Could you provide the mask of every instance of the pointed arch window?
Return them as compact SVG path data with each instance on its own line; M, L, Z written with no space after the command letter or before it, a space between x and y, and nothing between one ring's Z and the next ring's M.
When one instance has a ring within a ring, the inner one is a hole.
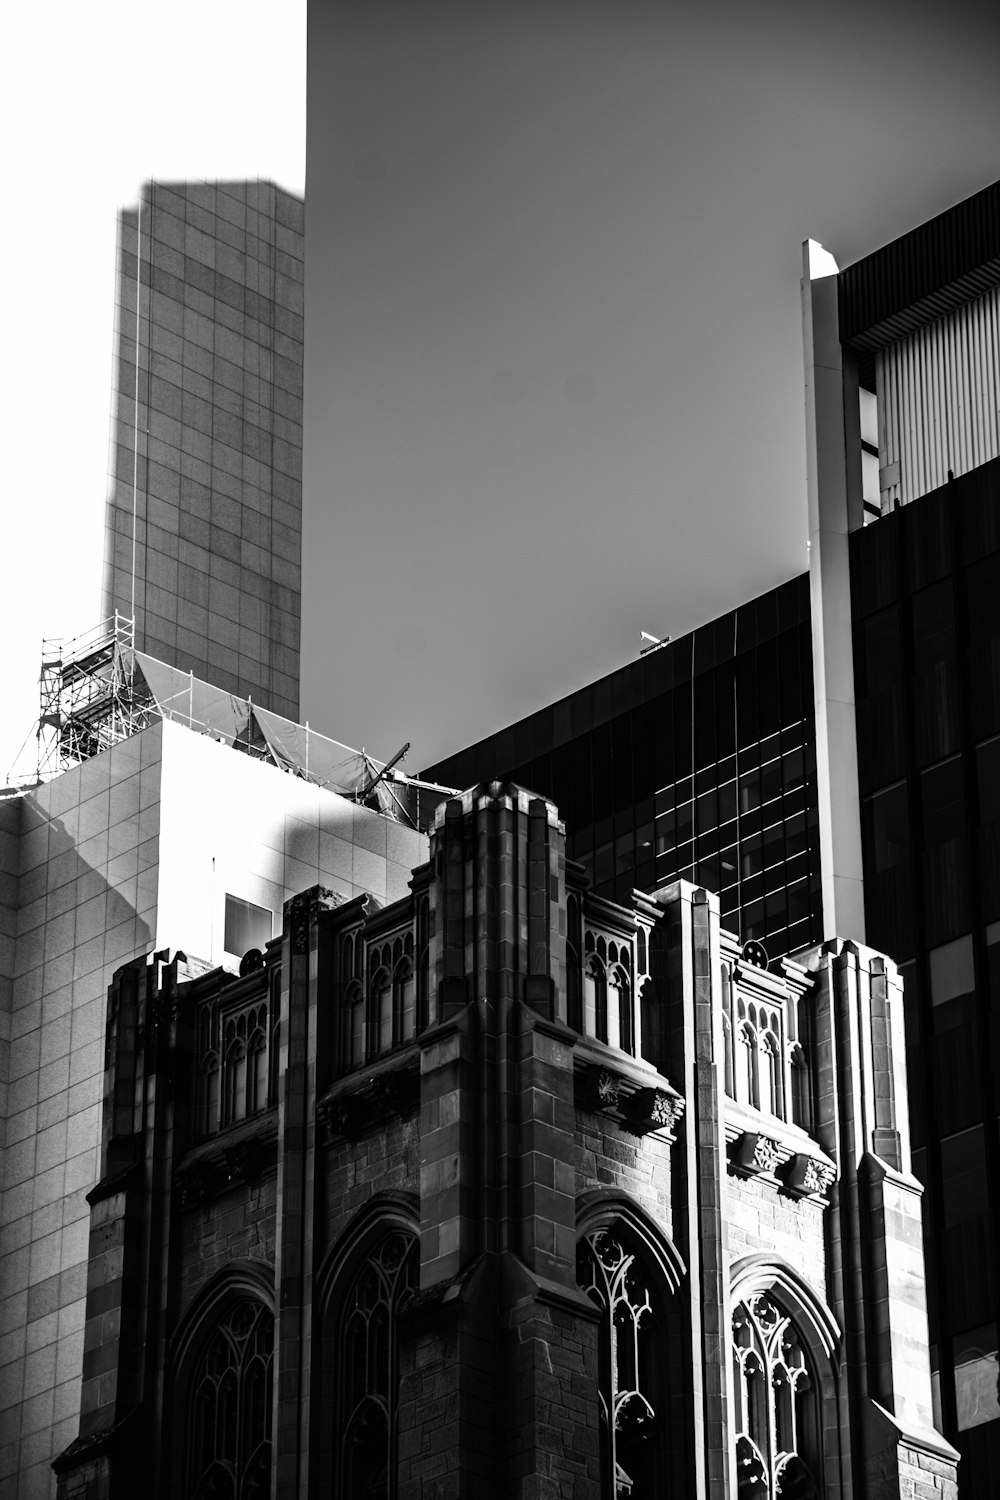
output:
M413 1236L396 1230L380 1240L357 1269L341 1305L337 1346L342 1353L335 1426L339 1437L337 1494L348 1500L394 1500L397 1492L395 1460L398 1412L397 1313L403 1296L417 1285L417 1242Z
M345 1049L348 1067L360 1066L365 1061L365 1008L363 988L360 981L354 980L348 987L346 997L345 1016L346 1044Z
M778 1041L769 1031L764 1036L760 1052L760 1106L763 1111L783 1118L781 1064Z
M396 966L393 976L393 993L394 1039L396 1043L403 1043L414 1040L416 1019L416 983L412 959L407 955Z
M235 1303L213 1329L196 1364L190 1386L187 1456L187 1493L195 1500L266 1500L270 1494L273 1343L273 1316L268 1308L245 1296Z
M757 1042L755 1030L746 1022L742 1022L739 1026L736 1039L735 1054L735 1096L738 1102L757 1107L758 1101L757 1076Z
M819 1444L818 1389L807 1353L795 1324L769 1295L760 1292L737 1304L733 1316L733 1347L737 1481L739 1500L815 1500L819 1493L814 1475L818 1472Z
M578 1248L577 1277L580 1286L602 1312L599 1328L599 1390L602 1492L606 1499L652 1500L661 1493L664 1482L664 1393L660 1387L660 1364L655 1355L657 1332L663 1333L662 1317L642 1264L624 1239L604 1228L581 1239Z
M392 985L388 971L383 967L376 972L372 980L370 993L369 1050L371 1055L387 1050L392 1046L393 1034L393 1004Z
M604 1042L608 1041L608 1018L607 983L605 967L599 958L591 954L587 962L583 978L583 994L584 1032Z

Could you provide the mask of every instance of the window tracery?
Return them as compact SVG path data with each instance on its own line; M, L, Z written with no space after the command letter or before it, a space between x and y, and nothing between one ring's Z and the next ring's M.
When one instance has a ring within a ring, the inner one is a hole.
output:
M273 1316L268 1308L246 1297L239 1300L218 1323L206 1343L190 1383L187 1455L188 1493L196 1500L265 1500L270 1493L273 1344Z
M341 1305L339 1348L341 1352L338 1419L340 1488L336 1491L348 1500L394 1500L396 1493L395 1449L398 1414L397 1312L404 1294L415 1287L417 1276L416 1239L396 1230L380 1240L359 1267Z
M210 1135L267 1108L269 1103L269 1007L266 998L237 1006L206 1003L197 1020L197 1122L200 1135Z
M818 1392L802 1340L793 1322L766 1293L757 1293L736 1306L733 1316L733 1346L737 1483L740 1500L813 1500L818 1494L814 1474L818 1456Z
M642 1500L659 1494L663 1479L663 1402L658 1388L653 1343L659 1319L643 1268L626 1243L604 1228L583 1238L578 1245L577 1277L580 1286L602 1312L599 1334L600 1371L599 1390L603 1494L610 1500L626 1497Z

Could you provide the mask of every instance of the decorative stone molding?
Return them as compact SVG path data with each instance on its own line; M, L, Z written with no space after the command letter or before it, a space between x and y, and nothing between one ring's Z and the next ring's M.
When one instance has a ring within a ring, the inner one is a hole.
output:
M419 1108L420 1076L419 1051L415 1045L396 1055L388 1057L378 1070L359 1071L338 1080L317 1104L317 1124L321 1141L325 1144L344 1138L350 1139L389 1119L407 1117Z
M292 952L298 955L306 954L308 947L309 922L317 912L342 903L344 898L329 889L316 885L294 897L286 904L290 926Z
M276 1165L277 1122L276 1111L272 1109L205 1142L188 1153L174 1172L174 1185L181 1207L187 1209L201 1205L240 1183L254 1184L263 1173Z
M738 1175L751 1176L773 1176L783 1159L783 1153L777 1140L766 1134L748 1131L739 1136L733 1146L730 1157L730 1165Z
M825 1200L830 1187L836 1179L837 1173L833 1163L804 1153L798 1153L792 1158L786 1178L786 1186L789 1192L797 1197L811 1197Z
M660 1131L672 1142L675 1138L677 1124L684 1112L684 1100L668 1082L643 1062L588 1039L581 1039L576 1043L574 1060L577 1102L581 1107L610 1116L638 1136Z
M179 1170L174 1179L181 1207L187 1209L200 1206L214 1197L217 1189L217 1174L211 1164L205 1161L196 1161L188 1167Z

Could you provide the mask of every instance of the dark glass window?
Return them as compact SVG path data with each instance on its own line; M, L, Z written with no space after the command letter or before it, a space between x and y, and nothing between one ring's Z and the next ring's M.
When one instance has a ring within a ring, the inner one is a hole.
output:
M979 821L983 826L1000 820L1000 735L979 745L976 750L976 757L979 809Z
M577 1277L580 1286L600 1310L599 1339L599 1389L602 1495L611 1500L627 1495L633 1500L653 1500L662 1493L665 1463L665 1393L662 1389L662 1358L657 1356L656 1339L664 1324L642 1265L623 1239L605 1230L585 1237L578 1246Z
M949 1324L953 1329L973 1326L985 1316L994 1315L995 1252L989 1220L984 1133L981 1125L944 1138L941 1142L941 1164L944 1262L943 1272Z
M190 1388L187 1455L187 1493L199 1500L265 1500L270 1494L273 1325L271 1310L247 1298L241 1298L221 1320L210 1335L196 1367Z
M732 1337L734 1416L740 1495L753 1500L777 1500L780 1496L816 1497L819 1492L815 1476L820 1472L820 1429L818 1390L803 1341L794 1324L768 1295L759 1294L736 1306L733 1314Z
M341 1305L340 1335L336 1342L340 1357L340 1374L335 1428L339 1442L338 1465L341 1482L336 1492L350 1500L393 1500L397 1493L395 1456L398 1404L397 1313L404 1294L415 1287L417 1271L416 1239L396 1231L383 1239L362 1263Z
M918 763L927 764L957 749L959 720L958 681L955 666L955 639L951 580L945 580L914 596L912 600L912 617L914 670L913 683L914 741Z
M968 927L969 918L968 865L962 769L961 758L955 757L920 775L920 788L924 851L922 861L925 908L925 942L937 944Z
M241 957L252 948L263 950L272 935L272 912L253 903L226 893L225 903L224 950L235 957Z
M868 799L863 805L862 814L866 920L869 942L900 959L907 957L913 952L910 867L911 847L907 785L899 783Z

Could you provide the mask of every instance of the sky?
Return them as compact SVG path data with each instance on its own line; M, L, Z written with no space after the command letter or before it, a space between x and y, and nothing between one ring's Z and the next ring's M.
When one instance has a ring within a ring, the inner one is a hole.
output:
M0 236L0 284L5 290L0 395L4 443L0 545L5 564L0 592L0 628L5 645L4 694L0 710L0 785L27 738L25 765L33 766L41 638L78 635L99 623L112 370L117 212L136 201L144 179L270 178L301 195L305 162L305 0L172 0L169 5L136 4L134 0L0 0L0 139L4 144L3 232Z
M0 731L0 776L34 726L40 639L89 629L99 610L112 358L116 210L135 201L142 179L270 178L308 197L302 717L339 739L387 757L411 740L410 771L636 657L640 630L676 635L805 567L805 489L799 288L801 240L815 236L846 264L1000 176L999 12L979 4L717 0L337 0L314 7L309 61L312 118L307 153L305 0L177 0L167 8L108 0L0 0L0 123L5 150L3 418L5 431L2 626L8 647Z
M1000 177L1000 9L965 3L733 0L483 0L341 0L310 15L307 183L303 707L312 722L335 722L338 737L388 756L409 739L412 772L637 657L641 631L677 635L806 568L806 505L800 309L801 241L816 237L845 265Z

